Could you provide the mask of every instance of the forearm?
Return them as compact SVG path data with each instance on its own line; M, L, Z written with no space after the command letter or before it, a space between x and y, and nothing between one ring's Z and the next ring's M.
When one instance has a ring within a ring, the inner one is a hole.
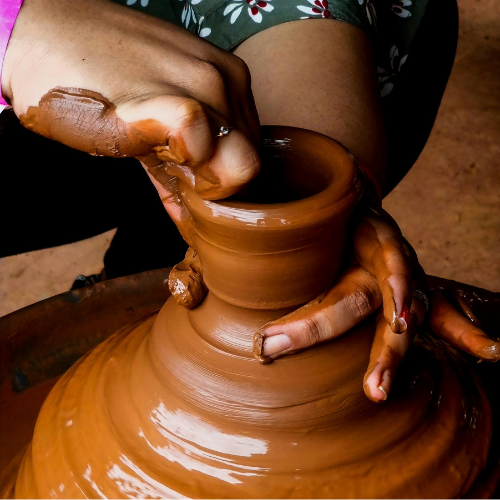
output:
M343 22L331 20L302 20L280 25L259 33L242 44L233 52L247 62L252 76L252 88L262 124L287 125L313 130L333 138L345 145L370 171L380 190L385 178L386 151L385 136L372 47L368 38L361 30Z
M31 106L37 106L43 96L53 88L60 87L85 89L100 93L107 99L115 103L137 93L137 87L143 88L154 79L148 73L155 60L154 55L160 53L162 41L168 47L165 35L170 25L162 21L126 8L108 0L25 0L13 30L3 66L2 91L11 102L17 115L22 115ZM125 96L122 87L128 88Z

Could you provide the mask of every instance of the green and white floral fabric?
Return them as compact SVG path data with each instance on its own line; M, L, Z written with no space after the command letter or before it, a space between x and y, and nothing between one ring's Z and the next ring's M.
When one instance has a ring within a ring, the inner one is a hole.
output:
M230 50L246 39L260 31L282 23L302 19L336 19L356 26L367 32L374 42L376 50L377 68L382 97L389 95L397 82L399 73L410 55L412 42L422 18L429 0L114 0L117 2L179 25L218 46L226 50ZM318 50L321 50L321 40L318 40Z

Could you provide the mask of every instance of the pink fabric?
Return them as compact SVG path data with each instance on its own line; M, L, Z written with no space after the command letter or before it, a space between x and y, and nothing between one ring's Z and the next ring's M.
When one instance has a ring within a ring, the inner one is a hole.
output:
M3 64L6 51L9 40L15 23L21 7L23 0L0 0L0 106L6 106L8 105L1 95L1 77Z

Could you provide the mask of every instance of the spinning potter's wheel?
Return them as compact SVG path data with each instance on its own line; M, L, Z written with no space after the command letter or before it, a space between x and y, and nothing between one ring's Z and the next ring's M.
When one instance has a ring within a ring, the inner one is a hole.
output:
M432 340L419 339L410 353L389 401L378 405L367 400L361 387L373 334L373 326L369 321L339 339L263 367L252 356L252 336L259 327L318 295L335 280L343 246L348 217L361 193L354 162L334 142L313 133L305 142L312 150L299 150L299 162L310 161L311 173L307 196L278 204L237 200L215 203L202 201L186 187L180 192L194 219L204 278L211 292L198 308L187 311L170 298L158 314L139 320L106 339L65 373L48 396L40 413L31 444L11 464L10 472L1 479L5 494L21 497L172 497L454 497L466 495L478 482L484 486L479 495L490 496L495 483L494 467L488 470L491 434L491 407L472 373L443 348L437 349ZM274 159L284 158L289 165L297 132L292 129L269 130ZM299 187L292 174L286 182Z

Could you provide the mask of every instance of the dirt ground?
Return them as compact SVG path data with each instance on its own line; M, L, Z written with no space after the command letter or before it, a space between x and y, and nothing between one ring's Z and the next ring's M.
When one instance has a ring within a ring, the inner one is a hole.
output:
M404 234L413 245L426 272L500 292L500 3L496 0L458 0L460 19L459 42L454 66L431 137L418 161L404 180L386 199L385 207L397 220Z
M386 199L385 207L399 223L405 236L416 249L423 267L428 273L483 287L495 291L500 290L500 2L496 0L458 0L460 15L460 36L454 68L431 136L419 160L404 180ZM68 290L77 275L97 273L101 270L103 256L114 233L110 232L73 244L0 259L0 316L45 298Z

